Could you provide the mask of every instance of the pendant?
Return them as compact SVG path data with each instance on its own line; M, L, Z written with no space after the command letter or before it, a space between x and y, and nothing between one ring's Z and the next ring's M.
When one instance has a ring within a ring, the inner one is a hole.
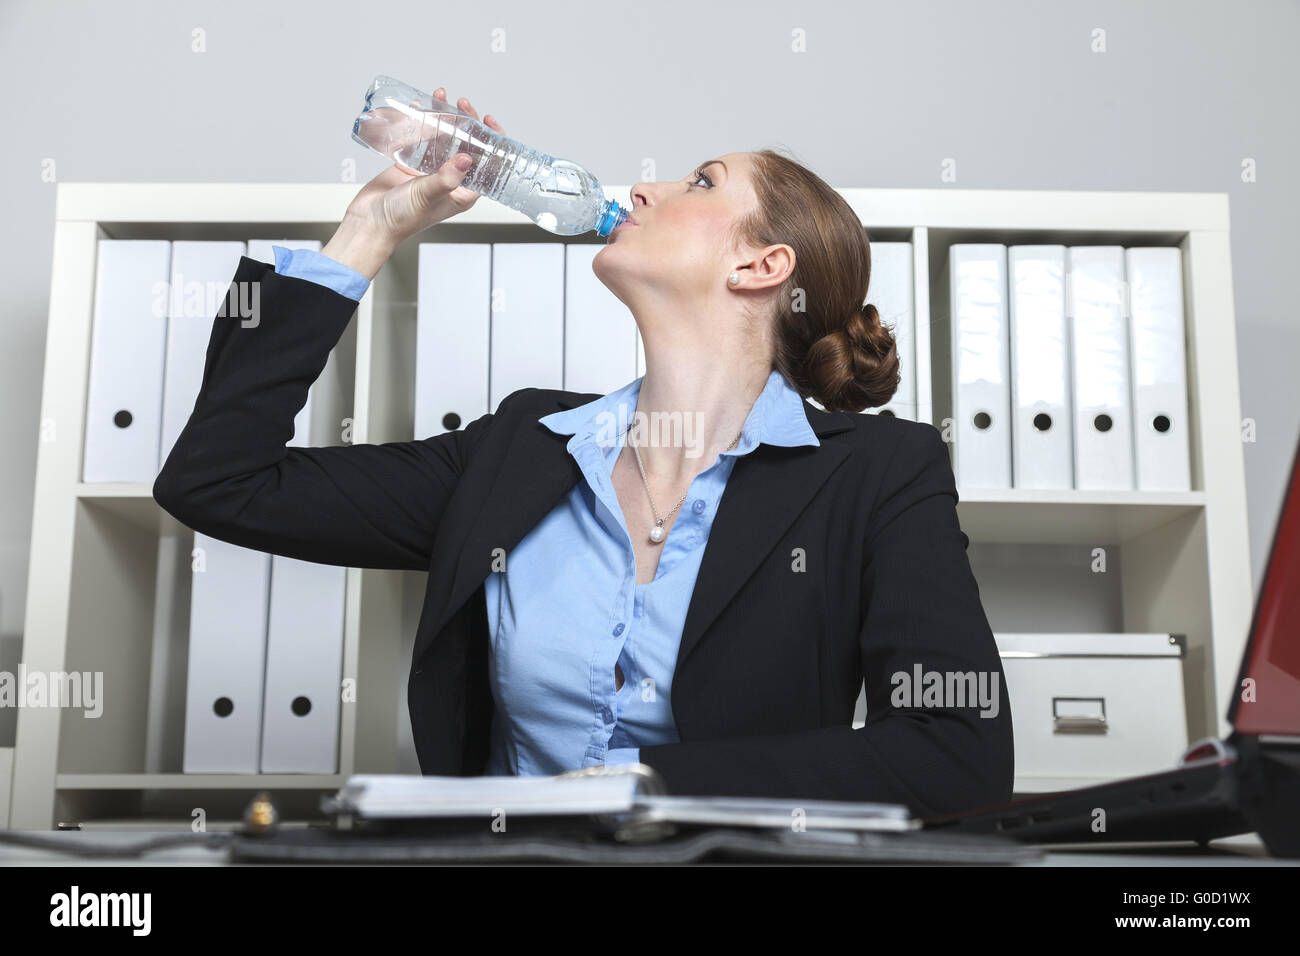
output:
M651 542L658 544L664 540L666 533L662 526L662 523L660 523L650 529L649 535Z

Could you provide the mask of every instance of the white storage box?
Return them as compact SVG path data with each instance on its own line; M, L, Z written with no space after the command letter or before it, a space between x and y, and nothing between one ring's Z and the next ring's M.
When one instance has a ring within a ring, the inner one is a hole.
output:
M1015 792L1026 793L1069 789L1173 768L1188 744L1183 675L1184 635L1137 633L995 633L1012 710L1015 753Z

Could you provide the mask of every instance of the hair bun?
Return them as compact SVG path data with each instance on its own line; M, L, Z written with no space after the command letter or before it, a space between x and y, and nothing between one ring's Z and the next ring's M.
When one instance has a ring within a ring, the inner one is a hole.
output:
M900 377L896 341L892 331L884 327L875 305L867 303L848 317L842 325L819 338L809 350L805 366L812 396L828 410L857 412L887 403L897 390Z

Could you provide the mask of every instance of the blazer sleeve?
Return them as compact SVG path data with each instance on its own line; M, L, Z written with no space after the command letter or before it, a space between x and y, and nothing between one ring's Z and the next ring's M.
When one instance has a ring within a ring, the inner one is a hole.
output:
M323 285L278 273L268 264L243 256L232 283L257 283L257 293L241 297L255 306L248 319L225 307L215 316L200 389L193 411L154 483L152 494L161 507L189 528L244 547L328 565L374 568L428 570L434 533L472 450L492 421L489 413L464 428L417 441L320 447L290 447L295 417L357 307L357 302Z
M677 743L641 748L641 760L661 772L670 793L784 797L902 803L923 817L1005 802L1011 798L1014 768L1010 705L998 653L966 552L970 540L960 529L956 512L957 492L946 446L936 428L910 428L890 464L868 527L864 556L860 645L868 707L865 727L838 726L776 735ZM989 706L956 706L953 699L925 702L901 693L903 674L910 681L919 671L984 675Z

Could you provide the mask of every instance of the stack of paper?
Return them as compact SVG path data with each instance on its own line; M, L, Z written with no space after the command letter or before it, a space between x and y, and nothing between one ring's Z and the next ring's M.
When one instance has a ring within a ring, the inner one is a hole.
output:
M615 813L633 808L640 780L633 774L609 774L584 777L492 776L468 777L376 774L352 776L330 805L334 811L349 812L365 818L385 819L439 817L489 816L503 811L515 815L545 815Z

